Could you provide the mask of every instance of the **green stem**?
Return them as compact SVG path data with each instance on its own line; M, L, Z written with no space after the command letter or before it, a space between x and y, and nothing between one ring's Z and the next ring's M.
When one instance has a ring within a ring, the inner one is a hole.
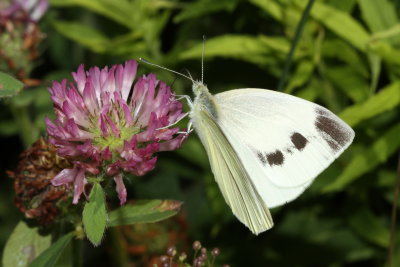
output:
M81 239L73 239L72 242L72 248L74 261L73 264L74 267L83 267L83 240Z
M17 124L21 138L25 147L27 147L33 143L38 137L38 131L33 125L31 121L29 116L28 107L26 106L22 106L16 105L11 99L10 105L10 109Z
M119 232L117 227L112 227L108 229L108 230L111 237L112 249L112 253L114 261L115 262L117 266L125 267L129 266L129 255L126 248L123 244L122 240L123 238L121 233Z
M298 25L296 30L294 39L287 58L286 59L283 73L279 82L278 89L276 90L280 91L283 91L287 78L289 75L291 65L294 52L297 46L299 41L306 22L312 7L315 0L309 0L309 1L303 13L300 21Z

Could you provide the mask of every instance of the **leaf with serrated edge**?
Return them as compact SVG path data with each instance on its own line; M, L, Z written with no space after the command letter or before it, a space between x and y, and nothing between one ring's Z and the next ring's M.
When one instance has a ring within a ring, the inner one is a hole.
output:
M105 198L103 190L100 184L96 183L93 187L89 196L89 202L86 203L83 212L83 222L86 235L93 245L97 246L100 244L103 237L106 226L107 220L107 215L105 203Z

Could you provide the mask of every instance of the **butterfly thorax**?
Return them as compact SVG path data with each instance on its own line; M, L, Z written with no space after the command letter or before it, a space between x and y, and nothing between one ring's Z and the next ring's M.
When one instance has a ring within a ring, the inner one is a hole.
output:
M215 100L213 96L209 91L206 85L205 85L201 82L196 82L194 83L193 84L193 91L195 95L194 103L193 104L193 108L190 114L190 116L194 121L199 113L200 112L204 112L204 111L208 112L211 117L215 120L217 120L218 116L218 112L217 107Z

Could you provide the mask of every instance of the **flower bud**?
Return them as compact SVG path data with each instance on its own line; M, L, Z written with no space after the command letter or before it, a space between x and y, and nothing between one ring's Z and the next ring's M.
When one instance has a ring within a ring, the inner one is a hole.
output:
M197 250L201 249L202 246L201 245L200 241L194 241L193 245L193 249L197 251Z
M213 250L212 248L211 254L214 258L215 257L219 255L220 254L220 250L218 248L214 248Z

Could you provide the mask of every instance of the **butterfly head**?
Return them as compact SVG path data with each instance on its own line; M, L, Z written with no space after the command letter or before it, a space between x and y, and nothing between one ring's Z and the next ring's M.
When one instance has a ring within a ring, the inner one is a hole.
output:
M195 96L201 95L203 93L208 92L208 90L207 86L200 81L193 81L192 89L194 94L195 94Z

